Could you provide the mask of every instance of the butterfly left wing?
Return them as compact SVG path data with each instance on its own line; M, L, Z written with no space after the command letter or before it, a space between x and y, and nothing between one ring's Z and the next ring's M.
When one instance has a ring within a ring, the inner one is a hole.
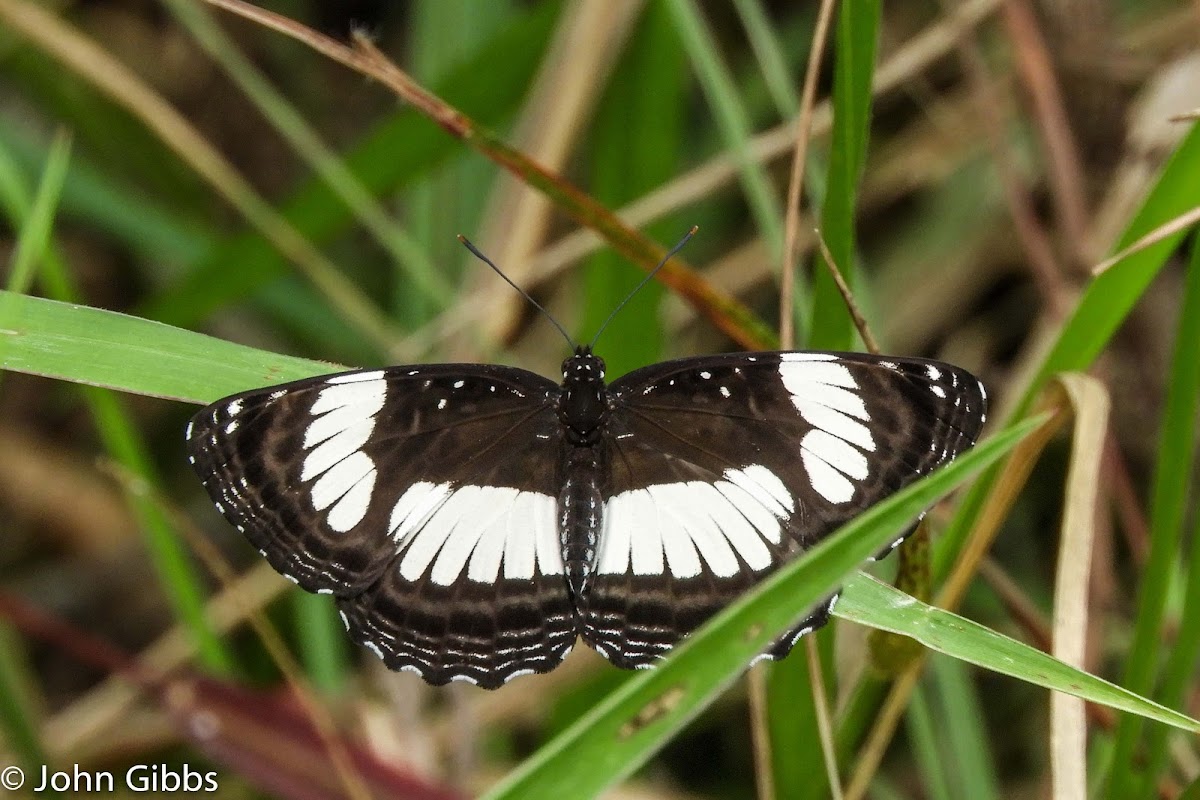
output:
M199 411L188 428L189 458L219 510L282 573L309 591L335 594L350 635L382 657L390 668L414 670L434 684L462 678L491 688L524 671L545 672L558 664L576 639L572 608L566 587L556 523L558 424L552 405L557 386L539 375L514 368L474 365L429 365L343 373L235 395Z
M873 504L949 460L974 442L983 423L985 400L981 384L965 370L938 362L866 354L796 353L733 354L671 361L638 370L612 383L613 406L608 425L611 480L605 500L603 531L588 591L581 600L582 636L613 663L625 667L648 667L678 641L751 586ZM784 657L799 636L826 621L832 598L802 621L765 656Z

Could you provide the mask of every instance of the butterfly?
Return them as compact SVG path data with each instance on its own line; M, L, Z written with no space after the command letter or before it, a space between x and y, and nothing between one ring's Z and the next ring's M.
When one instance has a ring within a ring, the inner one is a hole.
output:
M761 352L699 356L649 365L606 384L604 362L588 346L578 347L563 363L560 383L514 367L470 364L420 365L350 371L232 395L198 412L186 429L189 459L218 509L278 571L307 591L332 594L351 637L378 655L392 669L414 671L434 685L460 679L493 689L520 675L547 672L559 664L580 638L620 668L648 668L722 607L868 507L949 461L974 443L985 420L986 396L982 383L962 368L931 360L831 352ZM836 595L811 611L761 657L782 658L805 633L826 623Z

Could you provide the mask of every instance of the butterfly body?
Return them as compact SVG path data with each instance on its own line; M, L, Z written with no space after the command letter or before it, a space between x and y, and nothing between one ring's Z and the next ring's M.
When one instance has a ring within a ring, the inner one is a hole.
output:
M463 679L491 689L521 674L547 671L558 665L579 637L619 667L647 667L731 600L868 506L939 466L975 441L986 402L980 382L964 370L938 362L847 353L760 353L705 356L650 365L606 384L603 360L582 347L564 362L560 384L521 369L483 365L429 365L343 373L232 396L197 413L188 432L189 457L220 511L284 574L307 590L333 594L351 635L395 668L416 671L433 684ZM795 609L800 622L764 656L783 657L801 634L824 623L833 599L816 609Z

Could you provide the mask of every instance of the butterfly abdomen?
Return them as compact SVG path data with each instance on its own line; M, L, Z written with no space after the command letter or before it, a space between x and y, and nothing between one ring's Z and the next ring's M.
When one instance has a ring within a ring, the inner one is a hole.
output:
M564 564L568 585L573 598L579 598L586 592L588 580L593 570L600 536L603 526L604 496L603 477L608 472L606 460L607 449L602 443L587 447L563 444L560 461L561 489L558 499L558 524Z

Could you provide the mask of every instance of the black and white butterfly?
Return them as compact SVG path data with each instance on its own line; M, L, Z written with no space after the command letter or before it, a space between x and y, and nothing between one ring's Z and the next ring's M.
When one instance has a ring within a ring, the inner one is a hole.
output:
M986 398L981 383L964 369L931 360L826 352L759 352L695 357L647 366L606 385L604 363L587 346L564 361L561 385L526 370L500 366L452 364L352 371L234 395L199 411L187 429L189 458L219 510L279 571L308 591L333 594L349 633L393 669L414 671L435 685L461 679L492 689L521 674L545 672L560 664L579 636L618 667L648 667L735 597L876 502L943 464L974 443L984 421ZM763 656L784 657L800 636L827 622L833 597L797 624Z

